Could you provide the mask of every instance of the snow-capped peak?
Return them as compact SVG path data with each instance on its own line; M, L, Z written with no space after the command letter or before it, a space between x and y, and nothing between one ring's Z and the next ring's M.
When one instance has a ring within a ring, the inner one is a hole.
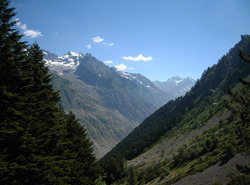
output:
M80 60L84 58L84 56L82 53L78 53L70 51L66 54L62 56L57 56L46 51L43 51L44 57L46 64L51 70L56 72L57 74L61 75L65 72L63 71L72 71L74 72L79 65L80 64Z
M70 51L69 50L68 54L74 57L83 57L83 54L82 53L78 53Z
M176 83L177 84L183 81L183 79L174 81Z
M195 80L189 77L185 78L182 78L178 76L174 76L170 78L167 81L163 82L156 81L154 82L157 87L164 91L169 93L173 95L173 99L174 98L185 95L185 93L189 91L193 86L195 84Z

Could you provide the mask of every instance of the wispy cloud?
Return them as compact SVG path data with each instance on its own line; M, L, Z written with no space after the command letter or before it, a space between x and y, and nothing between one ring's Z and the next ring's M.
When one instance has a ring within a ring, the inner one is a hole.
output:
M17 20L16 25L21 28L24 32L24 35L30 37L30 38L34 38L43 36L43 35L40 31L34 30L29 30L28 31L27 26L26 24L22 24L20 20L19 19L15 19L16 22Z
M103 42L104 45L108 47L110 47L114 45L114 43L109 43Z
M98 43L100 43L105 40L98 36L93 38L92 37L93 42Z
M112 43L102 42L105 40L99 36L95 36L97 37L92 38L92 41L96 43L101 43L106 46L110 47L114 45L114 43Z
M137 61L144 61L145 62L153 60L152 59L152 57L145 57L141 54L140 54L136 57L129 56L127 57L121 57L126 60Z
M25 24L21 24L21 21L19 19L15 19L16 22L17 20L16 25L18 26L23 30L27 30L27 25Z
M132 70L134 69L134 67L130 67L127 69Z
M88 47L86 48L91 49L91 45L90 44L85 46Z
M109 64L113 63L113 61L111 60L107 60L109 61L104 61L104 63Z
M24 33L24 35L30 37L30 38L34 38L43 36L41 32L34 30L25 30Z
M114 45L114 43L110 43L106 46L110 46L109 47Z
M127 66L123 64L121 64L114 67L117 68L115 69L122 71L122 70L126 70L127 68Z

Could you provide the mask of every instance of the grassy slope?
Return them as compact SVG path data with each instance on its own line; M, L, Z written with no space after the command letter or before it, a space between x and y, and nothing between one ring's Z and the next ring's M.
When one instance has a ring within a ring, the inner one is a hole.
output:
M219 123L198 135L197 135L183 143L182 145L178 146L178 145L169 153L157 157L161 157L161 161L157 161L157 158L154 158L155 163L152 164L152 160L150 161L151 163L148 167L143 169L143 166L137 167L139 179L142 184L151 182L155 182L152 184L171 184L181 179L186 176L195 174L202 171L207 168L214 165L220 161L221 161L220 165L226 164L239 150L241 143L240 139L236 137L235 132L236 129L240 124L237 119L222 119Z

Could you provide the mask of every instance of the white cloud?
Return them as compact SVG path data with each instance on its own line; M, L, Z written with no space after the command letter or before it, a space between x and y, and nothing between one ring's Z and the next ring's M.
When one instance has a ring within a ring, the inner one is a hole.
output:
M24 35L30 37L30 38L34 38L39 37L44 35L39 31L33 30L29 30L28 31L27 26L26 24L22 24L20 20L19 19L15 19L16 22L17 20L16 25L21 28L24 32Z
M17 20L16 25L18 26L23 30L27 30L27 25L25 24L21 24L20 20L19 19L15 19L16 22Z
M103 63L110 64L114 62L111 60L107 61L103 61L105 62Z
M85 46L89 49L91 49L91 45L87 45Z
M92 42L99 43L103 41L105 40L103 39L98 36L91 39L94 41Z
M114 43L109 43L103 42L104 45L108 47L110 47L114 45Z
M127 57L121 57L126 60L137 61L144 61L145 62L153 60L152 59L152 57L145 57L141 54L140 54L136 57L129 56Z
M41 32L34 30L25 30L24 33L25 36L29 36L30 38L34 38L38 37L43 36Z
M132 70L134 69L134 67L130 67L127 69Z
M114 67L118 70L122 70L120 71L125 70L127 69L127 66L123 64L121 64Z
M113 46L114 44L115 43L110 43L106 46Z

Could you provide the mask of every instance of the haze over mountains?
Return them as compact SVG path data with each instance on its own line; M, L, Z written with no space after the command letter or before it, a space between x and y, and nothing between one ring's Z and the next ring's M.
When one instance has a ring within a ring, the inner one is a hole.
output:
M190 91L193 86L194 86L196 81L193 79L189 77L185 78L182 78L178 76L175 76L169 79L165 82L154 81L154 84L160 89L166 92L172 96L172 99L182 96L186 94L186 92Z
M119 71L114 67L110 68L102 62L98 60L90 54L75 53L70 51L63 56L58 56L47 51L43 51L45 63L54 74L53 84L56 89L60 90L62 107L67 111L71 110L75 113L81 124L86 126L90 138L93 141L96 155L99 158L109 151L120 141L132 131L135 127L152 113L160 107L165 104L177 94L184 94L185 89L188 89L194 82L188 83L175 91L175 95L171 94L173 92L167 92L160 88L144 76L140 74L131 73Z

